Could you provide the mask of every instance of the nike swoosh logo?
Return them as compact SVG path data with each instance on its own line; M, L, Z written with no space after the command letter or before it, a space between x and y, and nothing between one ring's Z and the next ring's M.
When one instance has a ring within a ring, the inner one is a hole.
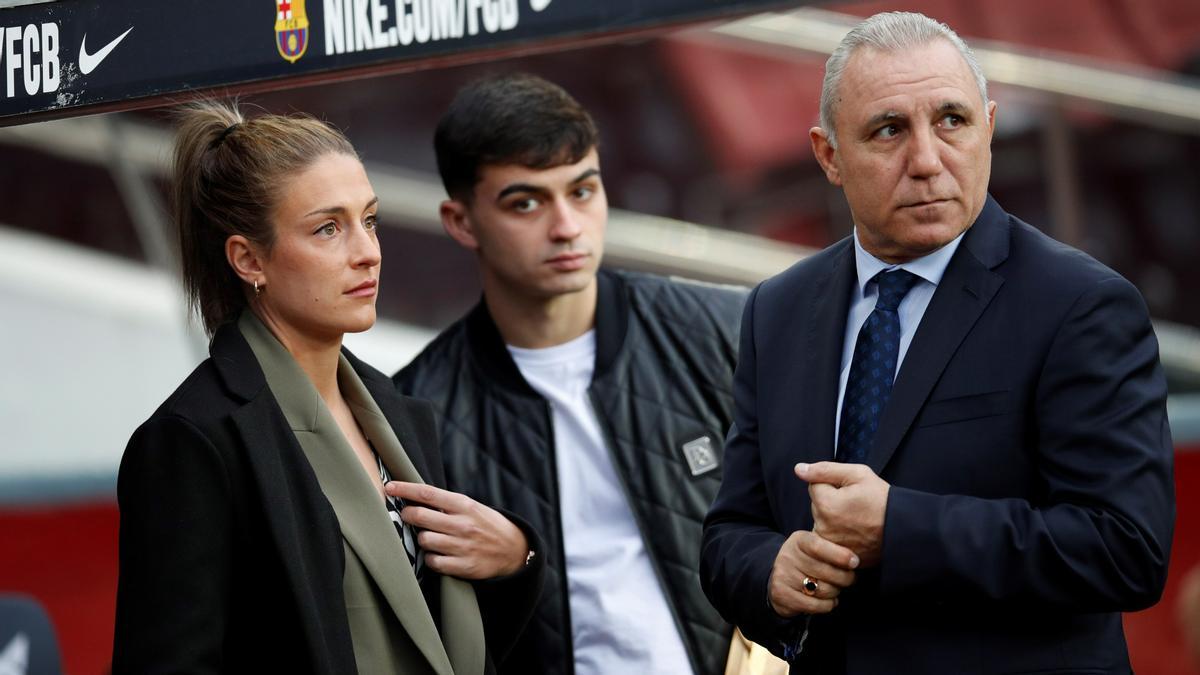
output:
M90 74L133 29L132 25L130 28L99 50L92 54L88 54L86 46L86 32L81 42L78 65L81 73L85 75Z
M535 12L540 12L551 4L552 0L530 0L530 5L531 9Z

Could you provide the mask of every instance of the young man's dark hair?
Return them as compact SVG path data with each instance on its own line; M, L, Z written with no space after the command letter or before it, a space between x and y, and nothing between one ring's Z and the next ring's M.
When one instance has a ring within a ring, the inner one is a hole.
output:
M576 163L598 146L599 136L591 116L561 87L538 77L526 74L514 74L496 78L479 79L460 90L436 128L434 143L439 172L446 190L452 198L468 202L479 175L480 166L512 164L539 169Z
M477 254L484 298L470 313L451 326L394 378L401 391L432 401L440 416L441 441L448 485L481 501L514 512L532 523L545 540L546 586L537 611L500 671L515 674L657 673L719 675L724 669L732 631L703 597L698 576L700 525L720 483L721 443L732 419L732 381L744 290L599 269L608 211L596 145L597 131L588 114L559 87L529 75L475 82L459 94L437 130L438 161L450 197L440 207L444 228L461 245Z

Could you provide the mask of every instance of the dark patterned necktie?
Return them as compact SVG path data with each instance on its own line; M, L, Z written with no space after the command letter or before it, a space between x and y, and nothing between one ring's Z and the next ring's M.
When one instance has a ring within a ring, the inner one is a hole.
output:
M843 401L836 457L838 461L853 463L865 463L868 451L874 438L881 415L889 399L895 375L901 334L897 307L919 278L902 268L888 272L881 272L874 277L878 290L878 299L875 307L864 323L857 336Z

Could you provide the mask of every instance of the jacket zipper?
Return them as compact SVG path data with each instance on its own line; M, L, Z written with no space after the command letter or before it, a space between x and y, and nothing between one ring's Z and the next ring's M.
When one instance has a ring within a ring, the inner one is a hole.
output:
M674 620L678 633L688 655L694 675L703 675L703 670L699 667L698 656L685 631L679 611L666 583L664 573L660 562L650 549L647 529L642 513L633 500L625 470L619 461L615 449L615 436L612 431L610 422L606 416L601 414L602 407L598 404L595 392L589 387L588 394L592 407L605 435L605 445L621 485L623 494L636 523L643 542L643 547L649 559Z

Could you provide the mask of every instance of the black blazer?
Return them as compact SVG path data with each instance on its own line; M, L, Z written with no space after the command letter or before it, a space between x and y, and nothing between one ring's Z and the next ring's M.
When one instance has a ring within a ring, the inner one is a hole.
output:
M272 393L252 351L234 323L217 331L210 349L210 355L135 433L126 448L119 473L120 561L113 673L189 672L280 672L345 674L356 672L343 595L344 552L338 521ZM429 484L445 485L432 410L427 403L397 394L390 379L342 350L392 426L418 472ZM545 566L536 556L532 565L512 577L475 583L489 647L488 668L507 651L534 609ZM537 536L515 517L534 547L541 546ZM435 593L439 584L425 583Z
M1130 672L1120 614L1156 603L1165 582L1174 517L1173 453L1165 411L1166 385L1145 303L1132 285L1108 268L1011 217L990 199L951 260L912 340L868 456L868 465L890 483L881 566L862 572L831 615L815 617L799 662L804 672L904 673ZM856 273L852 240L847 239L761 284L747 302L735 388L735 424L726 445L724 482L706 521L701 577L714 605L749 636L775 650L796 634L800 622L780 622L766 603L767 576L786 534L814 526L806 486L793 476L794 463L832 460L838 377L847 313Z

